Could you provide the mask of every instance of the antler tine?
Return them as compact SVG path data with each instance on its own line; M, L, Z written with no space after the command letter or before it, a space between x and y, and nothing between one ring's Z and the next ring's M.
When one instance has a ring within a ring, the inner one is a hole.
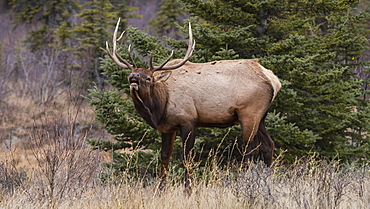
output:
M117 53L116 52L116 57L122 62L126 65L130 67L125 68L127 69L131 69L132 71L133 67L132 65L131 65Z
M150 68L154 73L154 71L163 70L170 70L178 68L185 64L188 60L192 54L195 48L195 41L193 41L192 31L191 27L191 23L189 21L189 35L188 48L186 53L185 56L182 61L181 61L175 65L171 66L163 66L172 58L173 54L173 50L169 58L163 63L160 66L156 67L153 66L152 62L151 60L150 63ZM152 58L150 59L152 60Z
M162 70L165 65L165 63L166 65L168 61L169 62L173 55L174 52L173 49L170 55L161 65L157 67L153 66L152 60L152 56L151 55L150 62L150 68L153 72L158 70Z
M131 43L128 48L128 54L130 59L132 63L134 68L137 68L136 64L131 54Z
M149 66L150 68L149 69L154 72L155 71L155 67L153 65L153 54L151 54L149 62Z
M126 31L123 31L120 36L117 40L118 41L120 41L122 38L125 32Z
M108 41L106 43L106 50L110 58L119 66L126 69L130 69L132 70L133 68L128 62L118 55L117 50L117 34L120 21L120 18L119 18L116 25L113 36L113 49L112 54L110 51ZM124 31L119 38L118 40L120 40L122 37L124 33Z

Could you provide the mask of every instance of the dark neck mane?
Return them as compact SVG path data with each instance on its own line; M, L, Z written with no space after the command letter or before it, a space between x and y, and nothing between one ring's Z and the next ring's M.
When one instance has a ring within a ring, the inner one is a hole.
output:
M135 107L138 112L144 119L149 125L156 129L161 122L164 117L167 103L168 101L168 94L167 87L162 83L158 83L151 87L150 94L146 94L144 95L140 94L140 91L131 91L131 96L133 100Z

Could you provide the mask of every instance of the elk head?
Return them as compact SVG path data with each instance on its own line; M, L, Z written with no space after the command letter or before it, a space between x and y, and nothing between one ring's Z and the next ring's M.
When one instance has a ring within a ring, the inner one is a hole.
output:
M120 56L117 52L117 43L122 37L125 31L124 31L117 40L117 34L120 21L120 18L119 18L113 34L113 47L112 52L110 52L108 42L106 42L106 49L108 54L113 61L119 66L126 69L130 69L131 73L128 78L130 83L130 91L131 93L135 92L136 95L138 91L142 95L149 94L150 88L156 84L167 80L171 73L171 71L165 71L168 70L172 70L180 67L186 63L190 57L194 49L195 45L195 41L193 41L191 26L189 21L189 37L188 48L185 57L181 61L174 65L170 66L165 66L172 57L173 55L173 50L168 59L165 60L161 65L157 66L153 66L153 56L150 57L149 65L149 69L141 68L137 68L137 67L131 55L131 45L129 45L128 52L129 57L132 65ZM163 71L165 72L153 74L155 71Z

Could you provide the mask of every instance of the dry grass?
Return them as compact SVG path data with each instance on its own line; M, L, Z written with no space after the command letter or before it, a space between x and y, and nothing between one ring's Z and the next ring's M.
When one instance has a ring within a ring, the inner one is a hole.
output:
M218 176L216 181L207 182L201 181L196 184L191 196L185 195L183 186L179 183L170 186L163 192L158 191L155 184L145 187L139 183L128 183L124 181L118 185L111 186L96 185L79 196L71 196L57 202L54 206L58 208L368 208L370 197L368 189L370 185L368 175L363 173L365 168L350 167L354 170L342 176L340 171L331 174L326 172L336 166L335 163L327 165L308 168L301 164L297 167L286 168L282 171L280 166L272 169L267 169L259 165L237 174L231 178L230 174L225 177ZM14 194L3 199L0 207L13 208L49 208L50 206L46 200L31 201L23 189L19 189Z
M368 165L344 165L336 161L328 162L316 160L314 157L298 160L292 165L285 165L278 160L270 169L258 163L243 169L237 167L219 168L217 163L209 164L203 176L195 177L193 192L190 196L185 194L181 176L173 176L165 192L157 189L159 181L154 179L152 183L136 180L126 176L111 183L103 183L100 179L101 173L108 173L100 164L110 159L101 152L91 150L85 142L85 138L90 135L96 138L109 139L104 131L95 126L92 111L80 98L66 92L58 95L54 101L46 105L40 105L31 99L10 94L5 98L1 108L1 128L0 137L2 144L0 155L0 208L347 208L368 208L370 201L370 178Z

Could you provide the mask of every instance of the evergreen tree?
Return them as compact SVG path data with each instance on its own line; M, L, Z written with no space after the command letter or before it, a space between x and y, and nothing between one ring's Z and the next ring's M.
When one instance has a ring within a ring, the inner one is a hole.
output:
M163 0L160 7L159 11L156 15L156 17L151 19L149 23L150 23L150 25L154 30L157 35L162 36L170 37L176 39L180 39L181 37L181 33L178 28L176 24L181 24L182 20L186 15L180 4L177 0Z
M18 0L10 0L9 2L15 14L13 24L16 27L22 24L30 24L34 30L29 31L25 39L18 52L19 59L28 61L29 65L26 67L18 62L18 66L19 72L25 72L27 89L27 94L36 99L38 104L45 104L51 101L54 97L59 89L71 83L65 72L71 69L73 63L71 54L67 50L70 34L68 31L72 26L72 18L74 13L78 11L78 6L77 1L73 0L30 1ZM23 57L22 53L27 55L27 57Z
M270 132L274 139L277 146L285 150L290 154L306 153L311 150L325 156L332 157L338 155L345 158L367 156L368 139L363 136L363 131L368 129L368 101L358 100L363 94L360 85L363 80L354 77L353 69L364 64L357 61L367 42L359 25L365 20L363 14L353 11L352 7L356 5L357 1L310 1L302 0L293 2L272 0L266 1L257 1L241 0L232 2L220 0L211 1L189 0L182 0L188 11L201 19L195 27L194 34L197 40L199 57L203 57L204 61L209 61L226 45L242 58L260 58L261 63L266 67L275 72L282 81L283 87L271 109L282 115L285 121L296 125L302 132L311 131L304 139L290 134L287 139L278 137L274 134L279 130L270 128ZM270 125L277 121L268 121ZM354 144L358 145L355 149Z
M24 0L10 0L10 5L12 5L12 9L15 13L15 19L12 23L16 26L25 23L29 23L33 22L37 23L41 23L41 26L37 29L29 32L29 37L25 40L29 47L32 52L42 51L50 47L50 43L52 45L56 38L55 33L56 29L63 24L67 24L71 28L71 22L69 21L74 12L78 11L78 6L77 1L71 0L46 0L38 1L30 0L32 1Z
M100 66L100 59L106 53L101 49L105 44L106 40L110 39L111 33L107 30L112 28L119 15L123 15L122 20L126 21L125 17L126 13L134 10L135 8L126 6L126 2L122 0L119 4L115 1L105 0L94 0L90 1L86 1L81 7L84 9L76 16L81 18L82 20L81 24L75 25L73 28L72 32L75 38L78 42L78 46L73 49L76 55L79 59L81 63L79 67L85 72L87 71L89 75L89 80L96 82L101 89L104 83L104 78L101 73L102 73Z
M114 10L113 6L109 0L98 1L96 0L91 1L86 1L86 3L80 6L84 9L76 16L81 18L82 22L74 27L72 32L79 45L75 49L75 53L79 59L81 63L79 67L82 68L82 72L88 72L89 76L89 80L97 82L101 89L104 81L101 75L99 64L99 58L103 56L104 51L100 49L108 38L110 33L106 30L113 25L113 21L117 18L117 14Z
M211 1L193 0L181 0L184 6L195 18L191 19L195 39L197 43L195 52L190 60L194 62L204 62L216 59L259 58L262 65L276 73L284 86L273 103L267 118L267 127L275 142L278 151L285 152L285 159L290 160L312 153L327 157L340 157L346 159L368 157L368 139L365 134L369 129L369 102L363 99L366 92L359 87L366 81L356 77L353 70L365 64L359 58L367 43L364 31L359 26L367 18L360 12L355 11L352 7L356 5L356 1L282 1L272 0L262 1L240 0L235 1L215 0ZM122 100L117 92L100 92L95 90L91 92L91 100L102 124L114 127L115 133L112 128L106 127L111 133L119 134L125 138L116 137L117 143L101 146L114 151L126 145L132 150L139 140L145 148L160 150L160 140L135 112L129 102ZM206 160L209 153L217 152L223 156L233 156L225 160L231 162L239 155L235 139L240 138L240 126L235 126L228 129L198 129L195 153L202 153L194 159ZM127 32L129 42L131 42L139 56L144 57L154 54L158 64L170 54L170 50L159 43L157 38L149 36L130 27ZM104 58L104 68L112 86L118 90L128 90L127 70L120 69L108 58ZM167 44L175 49L175 58L181 58L186 48L186 42L167 39ZM173 159L180 159L181 145L177 139ZM146 156L146 162L157 162L157 155ZM118 169L126 168L117 157L115 165ZM128 60L126 47L121 47L119 51ZM185 34L187 33L187 24L179 29ZM104 117L109 109L111 117ZM139 66L146 67L145 63L140 62ZM108 99L112 93L115 99ZM143 126L140 130L133 128ZM138 63L139 57L134 58ZM120 117L113 116L120 113ZM138 121L136 125L131 121Z

